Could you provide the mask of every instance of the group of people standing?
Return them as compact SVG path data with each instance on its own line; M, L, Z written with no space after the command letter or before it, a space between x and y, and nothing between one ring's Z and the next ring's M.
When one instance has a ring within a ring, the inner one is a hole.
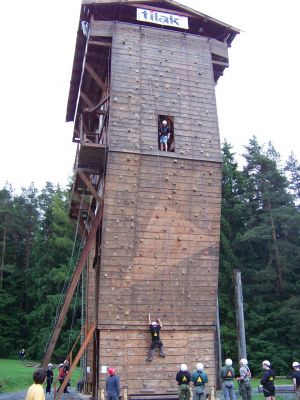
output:
M235 372L232 366L232 360L228 358L225 361L225 366L221 370L220 376L222 381L222 389L225 400L236 400L236 397L234 385ZM275 400L275 373L269 360L265 360L262 362L263 374L260 380L260 382L264 396L268 400ZM242 400L251 400L251 372L249 368L247 359L243 358L240 361L239 377L237 377L239 385L239 390ZM294 370L291 376L293 380L293 384L297 400L300 400L300 363L295 361L292 365Z

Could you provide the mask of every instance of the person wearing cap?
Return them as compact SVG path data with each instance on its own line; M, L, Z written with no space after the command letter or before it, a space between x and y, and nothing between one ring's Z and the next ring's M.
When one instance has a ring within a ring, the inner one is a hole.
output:
M237 379L239 383L239 389L242 400L251 400L251 372L248 366L248 362L247 359L243 358L240 361L240 369L239 371L240 375Z
M271 363L267 360L262 361L262 366L264 370L264 373L260 381L263 390L264 396L267 400L275 400L275 386L274 384L275 374L271 366Z
M234 382L235 372L232 366L232 360L228 358L228 359L225 360L225 365L221 370L220 375L222 382L222 387L223 393L225 400L236 400L235 390L234 386Z
M51 391L51 387L53 382L53 368L54 368L53 364L49 363L46 372L46 394L49 393L50 395Z
M116 375L116 371L115 368L110 367L109 369L108 367L108 376L106 380L106 386L107 400L119 400L120 392L120 385L119 376Z
M180 369L177 373L176 376L176 380L178 384L179 388L179 400L189 400L191 394L189 384L191 380L191 376L186 364L181 364Z
M204 400L206 397L205 389L205 385L208 381L208 378L206 374L203 369L204 369L204 367L202 363L197 363L195 372L193 372L191 379L194 385L194 389L193 400Z
M159 355L164 358L165 356L163 344L160 338L160 329L162 328L162 324L159 318L158 317L156 321L151 322L151 317L149 313L148 315L149 325L151 336L151 345L149 351L149 355L147 359L147 361L152 361L154 354L155 348L159 347Z
M298 400L300 400L300 366L299 362L294 361L292 365L294 370L292 374L293 381L296 398Z
M168 151L168 141L170 137L170 133L171 133L170 129L166 120L163 120L161 126L160 124L159 136L160 150L163 151Z

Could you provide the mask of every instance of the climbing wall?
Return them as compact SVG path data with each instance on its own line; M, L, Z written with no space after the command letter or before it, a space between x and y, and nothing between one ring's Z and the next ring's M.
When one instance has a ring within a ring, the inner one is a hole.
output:
M175 375L181 362L185 362L193 370L197 362L203 362L211 384L215 384L216 363L215 342L221 188L221 159L210 44L207 38L159 29L146 28L128 24L114 23L112 30L113 41L112 55L110 120L103 223L99 288L98 327L100 334L100 366L115 366L120 375L122 384L131 393L151 392L160 393L176 390ZM167 357L161 360L158 356L150 364L145 361L150 341L148 313L154 318L159 317L164 325L161 334ZM175 152L159 152L157 139L158 115L171 115L174 119ZM101 31L101 23L94 22L92 29L94 35ZM105 374L100 374L100 388L104 386Z

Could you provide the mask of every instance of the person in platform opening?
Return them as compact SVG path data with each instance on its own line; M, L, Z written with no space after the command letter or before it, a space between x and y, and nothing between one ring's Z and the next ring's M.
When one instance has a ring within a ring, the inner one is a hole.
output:
M171 133L170 129L166 120L163 120L161 126L160 125L159 135L160 151L168 151L168 141L170 137L170 133Z
M228 359L225 360L225 365L226 366L222 367L220 376L222 380L222 387L223 393L225 400L236 400L234 385L233 379L234 381L235 372L232 366L232 360L228 358Z
M191 376L186 364L181 364L180 369L181 370L177 372L176 377L176 381L178 382L179 390L179 400L189 400L190 398L190 389L189 384L191 380Z
M263 391L265 399L268 400L275 400L275 386L274 384L275 374L271 366L271 363L267 360L266 360L262 362L262 366L264 370L264 373L262 377L260 382L262 386Z
M120 385L119 378L116 374L116 372L115 368L110 367L108 370L108 376L106 380L106 386L107 400L119 400L120 394Z
M150 314L148 314L149 324L151 336L152 342L151 340L151 345L149 351L149 355L147 359L147 361L152 361L154 354L155 348L159 347L159 355L164 358L165 356L163 344L160 338L160 329L162 328L162 324L159 318L157 318L157 320L151 323L151 319Z

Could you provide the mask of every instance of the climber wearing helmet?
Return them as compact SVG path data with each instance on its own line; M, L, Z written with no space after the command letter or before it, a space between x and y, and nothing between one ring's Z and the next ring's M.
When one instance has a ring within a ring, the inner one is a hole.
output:
M151 322L151 319L150 314L148 314L149 324L150 331L152 340L151 345L149 351L149 355L147 359L147 361L152 361L154 355L154 351L158 346L159 350L159 353L160 357L165 357L163 344L160 338L159 334L162 327L162 323L158 317L156 321Z
M221 370L220 376L222 380L222 385L223 393L225 400L236 400L234 385L233 380L234 380L235 372L232 366L232 360L228 358L228 359L225 360L225 365Z
M196 368L196 370L192 375L191 379L194 385L194 391L193 400L206 400L205 385L208 381L208 378L205 372L203 371L204 367L202 363L197 363Z
M262 377L260 382L262 386L263 390L264 396L267 400L275 400L275 386L274 384L275 374L271 366L271 363L267 360L262 361L262 366L264 370L264 373Z
M242 398L242 400L251 400L251 383L250 385L251 377L251 373L249 368L247 359L243 358L240 361L240 368L239 373L240 371L240 376L237 378L239 383L239 391Z
M177 373L176 376L176 381L178 382L179 390L179 400L189 400L190 398L190 391L189 384L191 380L191 376L186 364L181 364L180 369Z
M159 130L159 136L160 150L163 151L168 151L168 141L170 137L170 133L171 133L170 129L166 120L163 120Z
M120 387L119 378L116 374L116 370L114 368L110 367L109 369L108 367L108 376L106 380L106 386L107 400L119 400L120 392Z
M300 400L300 366L299 362L294 361L292 365L294 370L292 374L293 381L296 397L297 400Z

